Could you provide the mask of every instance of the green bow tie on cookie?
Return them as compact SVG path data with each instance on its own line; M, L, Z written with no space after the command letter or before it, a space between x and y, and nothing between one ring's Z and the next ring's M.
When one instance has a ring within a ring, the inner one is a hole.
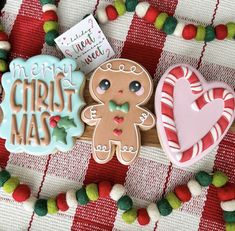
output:
M121 111L125 113L128 113L129 109L129 103L127 102L121 105L116 104L114 101L110 100L109 103L109 109L112 113L113 112L117 110Z

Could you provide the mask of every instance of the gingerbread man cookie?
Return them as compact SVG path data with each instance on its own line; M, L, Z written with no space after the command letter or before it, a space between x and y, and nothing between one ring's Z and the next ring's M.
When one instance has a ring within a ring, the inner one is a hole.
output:
M155 124L155 116L148 110L142 107L150 99L153 89L152 79L146 70L141 66L135 62L125 59L114 59L106 62L99 67L93 74L90 80L89 89L92 97L98 104L92 105L85 108L82 112L82 118L84 122L91 126L96 126L93 135L93 156L96 161L103 164L111 160L115 151L118 159L122 164L127 165L131 164L138 155L140 147L140 135L139 128L142 130L150 130Z

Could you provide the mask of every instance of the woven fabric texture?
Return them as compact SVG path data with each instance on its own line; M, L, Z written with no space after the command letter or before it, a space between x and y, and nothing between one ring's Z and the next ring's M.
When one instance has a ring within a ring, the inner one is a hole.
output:
M128 192L134 199L136 205L143 206L162 197L176 185L186 182L199 170L213 171L213 169L222 170L235 182L235 134L229 133L217 148L195 165L186 169L181 169L171 164L164 153L160 148L142 147L139 159L129 167L121 165L115 158L105 165L98 165L91 157L91 143L78 141L72 151L67 153L58 153L40 157L23 154L15 154L7 152L4 147L4 141L0 139L0 166L5 167L14 175L19 176L22 181L30 185L34 194L44 198L72 188L77 188L85 183L107 180L125 184ZM192 200L168 217L163 218L157 223L151 223L143 228L136 223L132 225L127 225L123 222L114 202L108 199L100 200L85 207L72 208L67 212L41 218L29 212L24 211L21 204L15 202L0 190L0 231L30 230L35 231L63 231L67 230L96 231L106 230L125 231L147 230L168 231L178 230L183 231L219 231L224 230L224 223L222 219L222 213L213 188L204 189L201 196ZM235 87L235 57L235 41L212 42L207 44L184 40L171 36L167 36L131 13L127 14L115 21L101 27L115 50L116 57L129 58L140 63L148 69L156 84L161 76L169 66L178 63L187 63L197 68L207 80L222 80ZM43 24L41 7L38 0L8 0L1 17L12 44L11 58L20 57L27 58L41 53L54 55L61 58L61 54L54 48L48 47L44 42ZM230 0L149 0L150 3L171 14L175 15L182 20L205 24L212 24L225 23L234 19L235 11L234 2ZM97 7L112 2L105 0L59 0L58 5L61 32L65 31L82 19L84 15L95 12Z

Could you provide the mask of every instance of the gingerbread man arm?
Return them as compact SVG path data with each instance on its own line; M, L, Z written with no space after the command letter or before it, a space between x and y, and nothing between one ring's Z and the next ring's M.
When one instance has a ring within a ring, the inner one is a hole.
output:
M156 122L155 117L151 112L146 109L140 108L139 106L137 116L137 120L136 124L143 130L148 130L152 128L153 126L154 128L155 122Z
M87 107L83 109L81 116L83 121L88 124L88 125L93 126L97 123L97 119L98 120L102 117L101 108L104 105L100 105L96 104L98 105L92 105Z

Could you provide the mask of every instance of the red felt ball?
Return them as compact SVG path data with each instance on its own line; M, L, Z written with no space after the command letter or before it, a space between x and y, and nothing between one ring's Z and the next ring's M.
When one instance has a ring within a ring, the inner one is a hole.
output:
M43 18L44 22L47 21L58 21L58 17L56 12L52 10L50 10L43 13Z
M196 37L197 32L197 28L196 26L192 24L189 24L185 26L182 33L182 37L186 40L190 40Z
M61 193L57 195L56 200L57 206L59 210L64 212L68 210L69 208L69 207L66 201L66 195L65 193Z
M139 210L138 208L137 215L138 213L137 219L139 224L141 225L145 225L149 224L150 220L150 218L148 214L146 209L144 208L140 208Z
M108 5L105 10L106 10L106 12L107 16L110 21L117 19L118 15L118 13L114 6L112 5Z
M20 184L15 190L12 195L13 199L18 202L23 202L25 201L30 197L31 191L29 187L30 186L28 186L24 184Z
M0 32L0 41L8 41L8 36L5 32L1 31L3 32Z
M221 25L217 25L215 28L215 30L216 38L219 40L224 40L227 36L228 35L227 26L222 24L219 24Z
M99 196L100 198L104 198L109 197L110 193L112 189L112 184L110 182L106 181L103 181L98 184Z
M227 183L226 185L222 187L217 189L217 195L219 200L222 201L227 201L235 199L235 185L231 183Z
M152 6L150 6L147 11L145 16L144 17L145 20L150 23L154 23L156 19L159 14L159 10Z
M176 186L175 191L176 196L183 202L188 202L191 198L191 194L189 188L188 189L187 185L178 185L180 186Z

